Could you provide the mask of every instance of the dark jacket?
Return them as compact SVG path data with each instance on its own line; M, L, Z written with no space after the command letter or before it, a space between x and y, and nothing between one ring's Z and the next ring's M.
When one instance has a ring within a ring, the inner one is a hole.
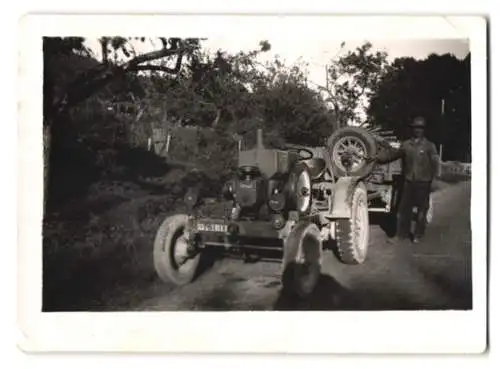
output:
M418 140L412 138L403 142L399 149L393 149L381 152L377 155L377 162L382 163L386 163L394 161L398 159L403 159L403 172L406 180L411 181L420 181L424 182L431 181L437 176L439 168L440 162L436 147L433 143L425 138Z

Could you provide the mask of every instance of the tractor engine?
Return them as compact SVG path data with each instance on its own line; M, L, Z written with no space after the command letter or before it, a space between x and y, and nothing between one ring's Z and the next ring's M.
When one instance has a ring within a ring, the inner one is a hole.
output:
M312 194L311 177L305 164L301 163L299 155L291 151L270 149L265 148L262 142L261 132L259 129L257 139L257 146L253 149L239 152L239 163L237 172L233 179L227 182L223 191L224 195L228 200L232 200L234 205L231 215L231 220L248 219L271 221L276 228L283 227L290 211L294 211L301 215L308 214L312 201Z
M238 207L250 213L257 213L261 207L265 204L266 198L266 194L265 181L258 167L249 165L250 166L241 166L238 170L237 179L234 183L234 199Z
M237 176L231 180L227 182L223 191L225 197L233 201L234 206L231 218L236 221L239 218L272 221L278 228L283 225L288 212L291 211L296 211L300 214L306 214L310 209L312 193L311 182L308 172L305 170L296 169L284 175L278 173L270 178L266 178L256 166L243 166L238 169Z

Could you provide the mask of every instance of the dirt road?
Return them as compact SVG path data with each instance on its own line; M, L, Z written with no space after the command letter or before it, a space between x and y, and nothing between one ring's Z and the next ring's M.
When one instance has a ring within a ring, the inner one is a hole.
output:
M462 182L435 193L435 215L423 242L418 245L407 244L399 245L388 244L386 235L378 225L371 225L369 256L363 265L351 266L340 264L332 255L328 255L323 262L323 274L314 295L307 301L293 301L282 296L280 284L280 265L272 263L246 264L238 260L220 260L197 279L193 284L180 288L164 285L154 280L145 292L136 291L132 299L137 302L128 309L137 310L286 310L292 309L333 310L455 309L470 309L472 305L470 210L470 182Z

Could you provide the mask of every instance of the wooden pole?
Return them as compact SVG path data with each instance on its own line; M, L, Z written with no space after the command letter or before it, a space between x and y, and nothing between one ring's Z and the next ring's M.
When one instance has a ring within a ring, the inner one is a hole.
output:
M166 149L166 153L168 156L169 150L169 149L171 138L171 133L169 132L167 136Z
M441 99L441 122L442 130L441 135L444 136L445 120L445 99ZM440 147L440 158L442 161L443 143L443 138L442 136Z
M325 69L326 83L326 88L329 92L329 80L328 69L328 65L325 65Z
M442 173L443 152L443 145L445 125L444 126L445 120L444 122L445 106L445 99L441 99L441 142L439 146L439 161L438 172L438 176L441 177Z

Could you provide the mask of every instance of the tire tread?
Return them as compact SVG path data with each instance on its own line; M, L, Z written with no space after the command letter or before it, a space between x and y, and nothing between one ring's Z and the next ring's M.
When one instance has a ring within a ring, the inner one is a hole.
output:
M336 253L340 261L345 264L355 265L360 264L364 261L364 257L360 257L353 241L354 237L353 233L354 229L354 222L352 216L347 219L338 219L336 222ZM351 208L353 208L353 203L359 191L364 191L363 186L358 185L354 190L351 200Z
M173 283L174 285L181 286L190 283L195 278L196 270L199 260L199 255L196 256L197 259L191 272L182 275L171 265L171 258L170 249L165 250L164 244L172 242L172 238L176 231L186 223L187 216L183 214L178 214L166 218L160 226L156 234L154 242L153 259L155 271L161 280L166 283Z

